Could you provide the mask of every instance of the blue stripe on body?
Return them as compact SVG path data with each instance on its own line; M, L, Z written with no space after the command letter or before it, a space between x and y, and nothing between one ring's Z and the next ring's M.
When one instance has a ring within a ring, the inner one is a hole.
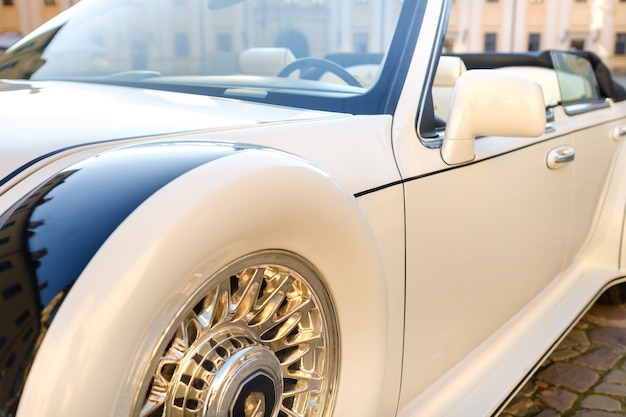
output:
M80 274L102 244L130 213L159 189L176 178L194 168L242 149L228 145L184 142L143 144L113 150L87 159L60 172L0 217L0 265L6 266L0 270L0 375L0 415L10 415L16 409L28 369L36 353L37 338L45 332L65 296Z

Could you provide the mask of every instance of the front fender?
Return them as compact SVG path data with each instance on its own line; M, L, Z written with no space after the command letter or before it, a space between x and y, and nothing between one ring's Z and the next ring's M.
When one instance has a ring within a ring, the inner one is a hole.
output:
M163 143L130 147L99 155L75 164L58 173L24 197L0 217L0 289L2 293L0 300L0 365L0 415L12 415L17 405L33 359L50 324L65 297L84 268L102 244L121 222L141 203L165 184L193 168L236 151L232 146L199 146Z
M335 415L377 415L385 373L387 304L385 280L376 244L368 224L352 195L329 175L306 161L274 150L239 147L220 151L218 156L182 173L153 192L125 217L98 248L67 295L41 344L24 391L17 417L34 415L57 416L79 415L110 416L128 416L149 359L173 316L206 278L230 263L245 256L270 249L292 252L310 262L320 273L334 302L340 334L341 357ZM213 145L191 145L215 149ZM130 147L134 152L142 147Z

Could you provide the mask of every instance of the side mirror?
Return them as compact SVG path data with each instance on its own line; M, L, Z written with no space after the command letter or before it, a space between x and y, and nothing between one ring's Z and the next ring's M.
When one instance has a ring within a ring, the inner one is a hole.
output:
M441 150L442 159L450 166L474 160L474 142L476 136L533 137L537 137L545 133L546 119L546 111L541 89L537 82L528 76L504 71L484 70L471 70L463 74L457 82L451 100L450 113Z

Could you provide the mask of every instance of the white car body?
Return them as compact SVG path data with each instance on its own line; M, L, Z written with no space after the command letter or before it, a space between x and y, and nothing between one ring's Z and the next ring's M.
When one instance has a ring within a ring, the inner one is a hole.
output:
M507 107L502 93L489 93L486 73L471 69L489 112L482 111L475 94L457 89L450 112L460 118L457 131L448 126L442 146L427 146L415 124L434 74L449 1L425 1L423 22L393 114L366 114L283 107L230 98L67 81L1 81L0 86L0 120L3 142L0 160L0 213L9 213L18 201L59 172L145 143L190 146L246 146L257 151L236 153L189 170L150 195L119 224L86 265L47 331L26 382L16 417L130 416L145 369L173 318L206 278L236 260L272 249L292 253L316 266L332 298L339 328L340 364L332 416L483 416L496 414L600 294L626 277L623 245L626 201L626 101L605 100L606 105L592 111L567 114L565 106L555 105L550 123L526 111L543 107L546 94L531 77L497 70L519 100ZM575 150L575 160L551 170L546 161L555 149ZM486 118L503 120L502 127Z

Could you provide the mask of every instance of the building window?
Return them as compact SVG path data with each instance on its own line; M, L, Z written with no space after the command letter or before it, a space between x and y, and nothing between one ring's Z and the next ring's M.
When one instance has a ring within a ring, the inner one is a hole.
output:
M537 33L530 33L529 36L528 47L528 51L536 51L540 50L541 44L541 34Z
M570 48L574 50L584 50L585 40L583 39L572 39L570 42Z
M47 5L55 5L55 0L44 0L44 4Z
M5 6L13 6L13 0L2 0L2 4Z
M485 52L496 51L497 41L497 34L495 33L486 33L484 37L484 50Z
M615 48L614 51L615 55L625 55L626 53L626 33L617 33L616 36Z
M500 0L485 0L489 3L496 3Z
M217 36L217 51L222 52L231 52L232 50L232 39L231 34L227 33L219 33Z
M365 32L358 32L354 34L353 39L354 48L355 52L360 53L366 53L368 49L369 38L369 34Z
M174 51L176 57L189 57L189 37L187 33L176 33L174 39Z
M146 41L138 40L132 42L131 47L132 65L134 70L144 70L148 68L148 46Z
M11 261L5 261L1 263L0 264L0 272L4 272L13 269L13 265L12 265Z

